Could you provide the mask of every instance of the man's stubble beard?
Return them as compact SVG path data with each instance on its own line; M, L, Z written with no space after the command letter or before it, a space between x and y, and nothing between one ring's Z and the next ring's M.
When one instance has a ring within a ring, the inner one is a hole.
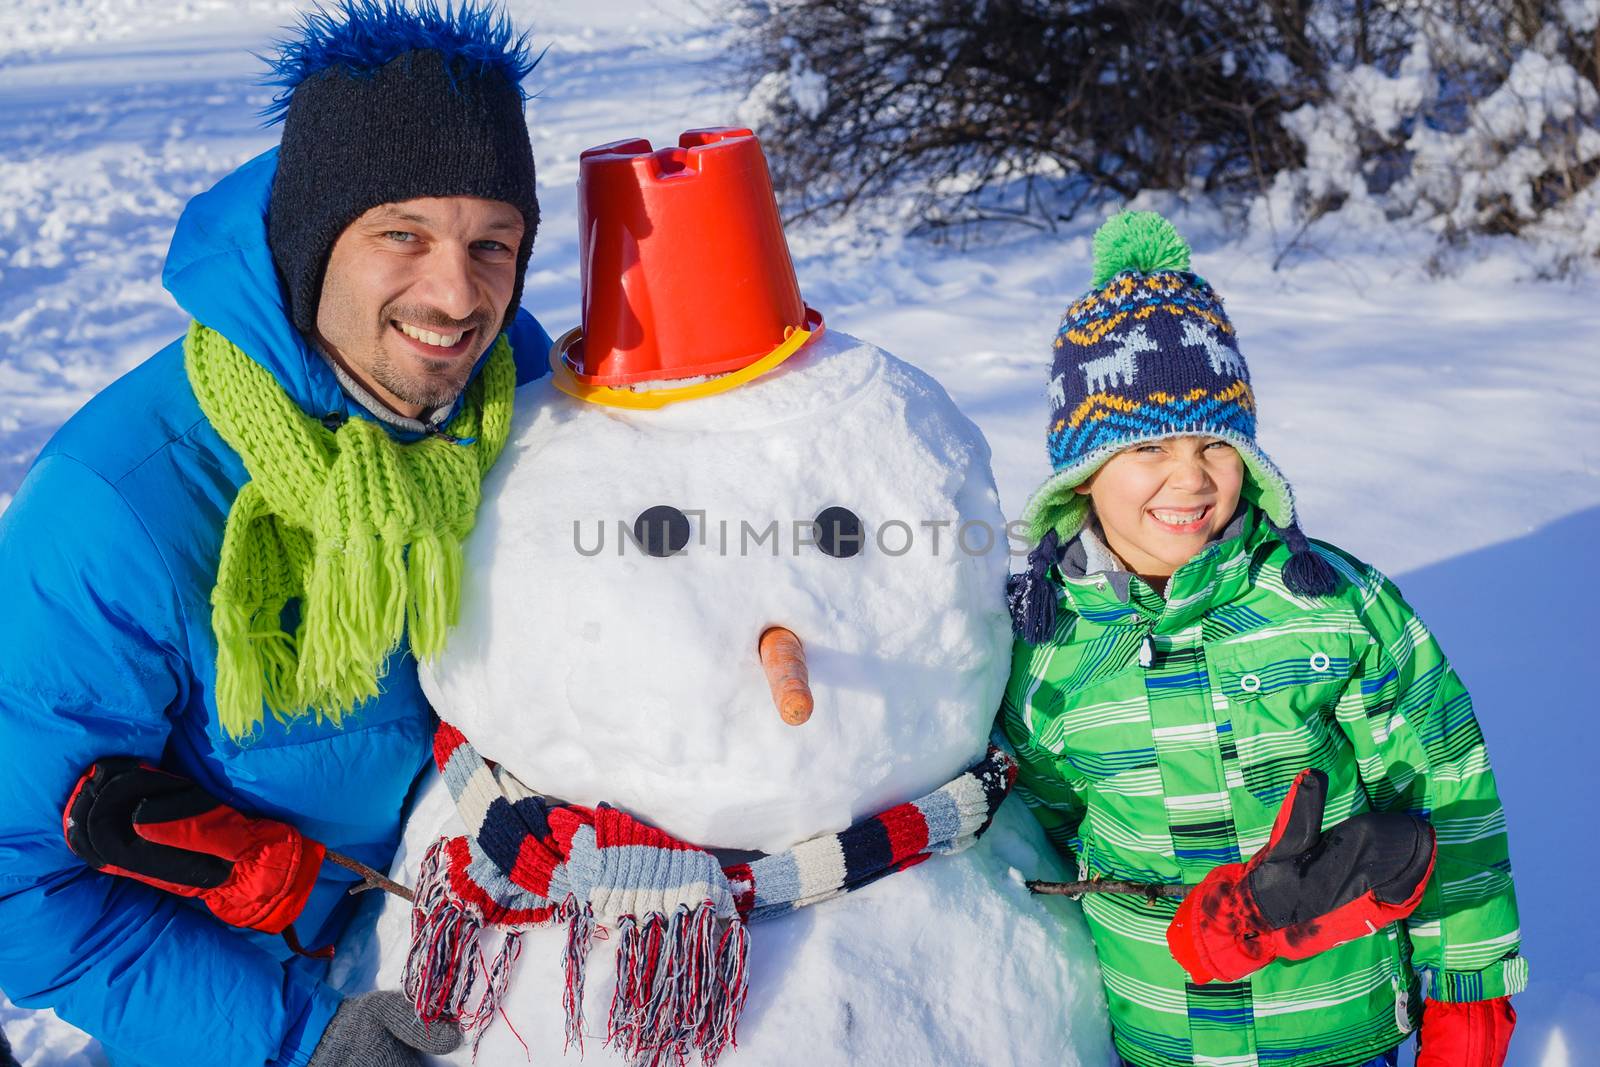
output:
M426 410L440 407L452 403L464 389L478 360L482 355L483 345L470 357L463 356L451 361L422 360L425 366L438 369L436 374L428 371L408 372L395 364L385 347L380 346L369 372L376 383L403 402L420 406Z

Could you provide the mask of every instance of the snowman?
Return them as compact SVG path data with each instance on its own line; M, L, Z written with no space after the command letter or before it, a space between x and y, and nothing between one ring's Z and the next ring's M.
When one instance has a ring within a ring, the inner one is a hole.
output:
M539 804L610 805L649 828L708 851L724 869L766 871L799 854L787 891L820 903L772 908L749 926L736 1045L723 1052L724 1064L1104 1064L1112 1061L1094 953L1075 903L1028 894L1020 876L1065 877L1029 813L1015 800L963 826L960 839L900 862L904 815L932 812L981 765L1009 667L1005 536L985 440L933 379L889 353L830 328L801 301L759 146L747 129L690 130L673 149L630 140L589 150L579 163L585 325L556 342L551 374L518 392L510 441L487 482L466 562L460 620L444 657L422 670L424 688L447 727ZM475 956L479 989L496 989L454 1062L555 1063L623 1063L629 1052L607 1033L629 931L586 929L587 963L573 1014L572 927L554 920L514 935L486 923ZM391 897L371 929L343 946L338 978L348 989L400 987L413 943L412 908ZM393 874L412 883L437 842L467 834L480 815L436 774L416 802Z

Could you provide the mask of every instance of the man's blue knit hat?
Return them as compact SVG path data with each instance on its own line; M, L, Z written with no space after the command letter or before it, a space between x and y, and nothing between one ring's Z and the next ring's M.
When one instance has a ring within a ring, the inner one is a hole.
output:
M1322 595L1333 590L1334 572L1312 551L1298 527L1292 490L1286 478L1256 444L1256 401L1234 329L1210 284L1190 270L1190 249L1168 220L1153 212L1123 212L1109 219L1095 234L1092 289L1068 308L1053 344L1054 360L1047 394L1052 408L1046 444L1054 473L1033 495L1021 516L1036 547L1012 597L1020 633L1039 633L1047 607L1052 629L1055 592L1045 590L1044 574L1063 546L1081 531L1090 509L1089 497L1074 491L1111 457L1134 444L1186 435L1214 436L1236 447L1246 466L1245 497L1256 504L1277 529L1294 556L1284 573L1291 592ZM1027 623L1031 616L1041 616L1038 627Z

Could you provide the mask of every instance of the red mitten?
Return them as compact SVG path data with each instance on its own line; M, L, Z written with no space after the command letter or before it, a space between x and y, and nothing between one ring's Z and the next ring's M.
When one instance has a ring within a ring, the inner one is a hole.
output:
M1419 902L1433 867L1436 849L1432 828L1425 820L1405 814L1368 813L1350 818L1323 833L1321 826L1328 783L1325 773L1309 768L1297 776L1280 809L1269 842L1247 862L1219 866L1185 896L1166 934L1172 955L1198 984L1213 980L1236 981L1277 959L1303 959L1367 934L1410 914Z
M89 865L106 873L128 877L184 897L198 897L223 923L280 934L302 910L314 886L326 850L284 822L246 816L216 800L192 782L127 756L96 760L77 782L64 810L63 827L68 847Z
M1507 996L1486 1001L1456 1003L1427 1000L1424 1009L1416 1067L1503 1067L1517 1016Z

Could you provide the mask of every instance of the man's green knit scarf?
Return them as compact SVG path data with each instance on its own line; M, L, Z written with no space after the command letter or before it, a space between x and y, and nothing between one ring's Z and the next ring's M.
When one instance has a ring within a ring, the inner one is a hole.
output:
M218 651L215 696L221 724L236 741L254 732L264 720L264 704L283 722L312 712L336 723L360 701L376 696L387 659L406 635L418 659L438 654L457 616L464 539L474 524L482 479L505 445L512 411L515 371L509 343L502 334L447 429L460 443L436 435L401 445L377 422L354 417L333 431L302 411L267 370L218 333L194 322L185 341L186 373L204 414L226 443L240 455L250 476L228 511L212 604ZM292 636L282 628L285 608L297 601L299 622Z

